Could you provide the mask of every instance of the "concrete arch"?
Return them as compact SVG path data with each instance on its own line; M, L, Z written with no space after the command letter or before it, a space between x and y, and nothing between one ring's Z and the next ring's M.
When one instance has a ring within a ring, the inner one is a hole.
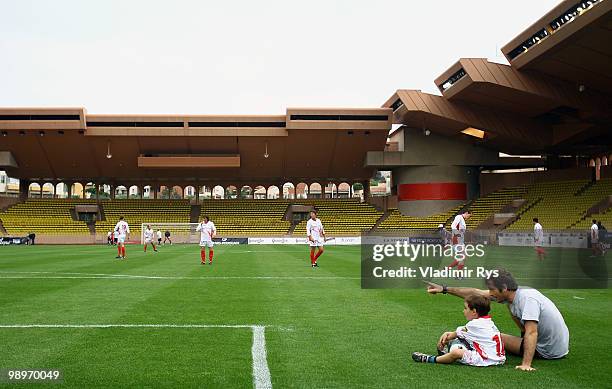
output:
M295 198L298 199L305 199L309 198L309 193L310 193L308 184L301 182L302 183L298 183L295 187Z
M236 186L234 185L228 185L225 189L225 198L228 199L237 199L238 197L238 190Z
M267 189L266 198L269 199L277 199L281 198L281 192L277 185L272 185Z
M113 189L111 185L109 184L101 184L99 185L100 189L99 198L102 199L110 199L111 197L112 189Z
M351 185L345 182L343 182L338 185L337 192L337 197L342 198L350 198L351 196Z
M153 190L153 186L149 185L145 185L142 189L142 198L145 199L152 199L154 191Z
M199 198L200 200L205 199L209 199L213 198L213 193L212 193L214 188L211 187L207 185L202 185L199 189ZM222 187L219 188L223 189Z
M263 186L259 185L255 187L253 193L253 198L256 199L266 199L267 197L267 189Z
M67 186L64 182L60 182L55 185L55 197L58 198L67 198L68 196Z
M212 188L211 193L212 199L224 199L225 197L225 189L224 187L220 185L217 185Z
M128 190L126 186L122 185L119 185L114 188L115 195L115 199L127 199L128 197Z
M40 198L41 196L41 187L39 183L33 182L29 184L28 189L28 198Z
M351 185L351 192L353 193L352 197L354 198L358 198L363 199L364 195L364 189L363 184L359 182L356 182Z
M245 185L240 188L239 197L239 198L244 199L253 199L253 189L252 187L248 185Z
M92 182L87 182L84 187L83 198L88 199L96 199L97 189L96 185Z
M128 188L128 198L133 199L138 199L142 197L141 189L140 189L138 185L133 185Z
M282 193L279 194L279 198L286 199L295 199L296 192L294 184L290 182L287 182L282 185Z
M309 198L323 198L324 196L324 190L323 186L319 183L315 182L310 184L309 189Z
M84 187L81 183L77 182L71 185L71 198L80 198L80 199L84 198Z
M42 197L45 198L54 198L55 196L55 187L52 183L48 182L44 183L41 189L42 189Z
M170 199L183 199L184 197L184 192L182 187L177 185L176 185L172 187L170 191Z
M196 189L194 186L190 185L189 185L185 187L183 191L185 200L186 199L192 199L196 198Z

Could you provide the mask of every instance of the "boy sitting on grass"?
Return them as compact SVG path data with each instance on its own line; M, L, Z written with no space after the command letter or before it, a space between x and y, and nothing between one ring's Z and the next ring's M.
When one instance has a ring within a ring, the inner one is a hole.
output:
M439 338L438 349L442 355L436 356L415 352L411 355L414 362L451 364L457 361L464 364L474 366L483 366L500 365L505 362L505 353L500 332L488 314L490 310L490 300L486 297L478 295L470 295L464 299L464 315L468 322L465 326L459 327L453 332L446 332ZM454 339L459 339L463 345L459 347L453 347L445 354L443 350L446 345Z

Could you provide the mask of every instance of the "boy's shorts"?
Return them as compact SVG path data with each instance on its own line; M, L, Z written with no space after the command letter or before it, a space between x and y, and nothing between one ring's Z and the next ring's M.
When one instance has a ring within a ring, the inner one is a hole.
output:
M484 360L478 352L474 350L465 350L463 356L460 361L460 363L472 366L482 367L500 364L499 362L493 362L486 360Z

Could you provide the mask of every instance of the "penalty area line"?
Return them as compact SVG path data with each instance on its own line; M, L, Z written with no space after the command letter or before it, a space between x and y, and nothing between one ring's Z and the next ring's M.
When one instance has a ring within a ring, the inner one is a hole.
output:
M237 324L231 325L217 324L0 324L0 329L21 329L44 328L63 328L86 329L125 328L229 328L249 328L252 332L252 348L251 346L253 384L256 389L272 389L271 376L267 360L267 356L265 334L266 325Z

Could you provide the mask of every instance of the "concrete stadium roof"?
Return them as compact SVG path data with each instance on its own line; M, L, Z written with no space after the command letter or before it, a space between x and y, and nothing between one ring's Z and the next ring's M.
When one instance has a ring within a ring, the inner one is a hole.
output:
M191 183L276 184L290 180L297 182L333 182L366 180L372 176L373 168L364 166L366 151L383 151L391 125L392 110L386 108L358 109L289 108L284 115L250 116L178 115L89 115L84 108L0 108L0 154L8 152L15 162L3 167L11 177L35 180L84 181L127 184L131 182L175 184L187 184ZM5 156L0 162L12 160Z
M484 130L484 137L473 140L484 146L512 154L557 153L587 154L608 149L612 144L612 47L612 0L593 0L589 1L564 1L503 47L502 51L509 61L511 66L489 62L482 58L462 58L434 80L442 97L413 90L397 90L382 106L394 109L394 122L415 128L427 128L432 131L450 136L463 136L466 129Z

